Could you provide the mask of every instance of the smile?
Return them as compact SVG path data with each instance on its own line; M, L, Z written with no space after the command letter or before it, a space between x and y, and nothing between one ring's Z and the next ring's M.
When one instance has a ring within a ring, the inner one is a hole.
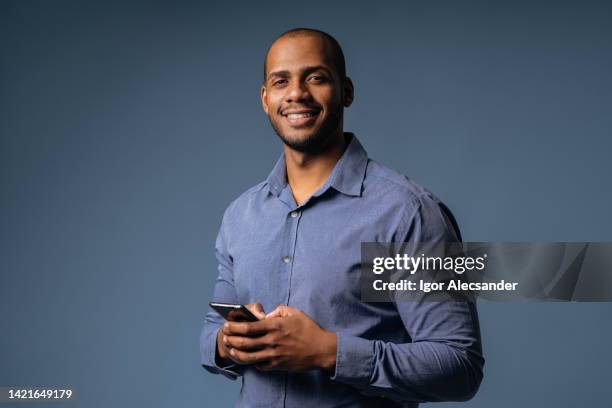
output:
M293 111L285 112L281 115L289 122L290 125L295 126L303 126L311 123L315 121L316 117L319 115L320 111L318 110L311 110L307 111Z

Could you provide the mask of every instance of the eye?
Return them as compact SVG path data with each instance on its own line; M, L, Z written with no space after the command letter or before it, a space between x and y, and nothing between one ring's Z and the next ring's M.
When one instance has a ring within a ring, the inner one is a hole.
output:
M313 76L309 77L309 81L322 82L324 79L324 77L320 75L311 75Z
M287 82L287 81L283 79L280 79L275 81L274 80L273 85L276 86L283 85L283 84Z

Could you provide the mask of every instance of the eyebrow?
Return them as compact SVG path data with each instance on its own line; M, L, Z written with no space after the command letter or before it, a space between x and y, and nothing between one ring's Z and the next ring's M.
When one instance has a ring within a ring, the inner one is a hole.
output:
M327 75L331 76L331 72L327 67L320 65L314 66L307 66L301 70L301 75L307 75L313 72L318 71L324 71ZM286 70L280 70L272 72L268 75L267 80L268 80L274 77L286 78L290 76L290 71Z

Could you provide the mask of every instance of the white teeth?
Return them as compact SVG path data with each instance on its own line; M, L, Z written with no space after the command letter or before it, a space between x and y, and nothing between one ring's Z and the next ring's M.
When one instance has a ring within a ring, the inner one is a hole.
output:
M288 119L292 120L314 116L316 114L313 112L309 112L311 113L291 113L287 114Z

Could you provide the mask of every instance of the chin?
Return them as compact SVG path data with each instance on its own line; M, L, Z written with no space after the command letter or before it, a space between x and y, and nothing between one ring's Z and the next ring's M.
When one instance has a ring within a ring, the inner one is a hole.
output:
M301 143L306 142L311 139L315 138L318 133L318 127L299 128L285 127L280 127L281 138L289 142L296 143Z
M286 136L285 139L291 142L296 143L304 143L316 137L316 132L311 132L309 131L308 133L288 132L284 134L288 136Z
M301 152L314 154L324 150L328 143L328 134L322 131L322 127L317 123L313 124L313 126L307 126L300 128L289 126L281 121L277 121L270 118L270 122L275 132L283 142L284 144L293 149Z

